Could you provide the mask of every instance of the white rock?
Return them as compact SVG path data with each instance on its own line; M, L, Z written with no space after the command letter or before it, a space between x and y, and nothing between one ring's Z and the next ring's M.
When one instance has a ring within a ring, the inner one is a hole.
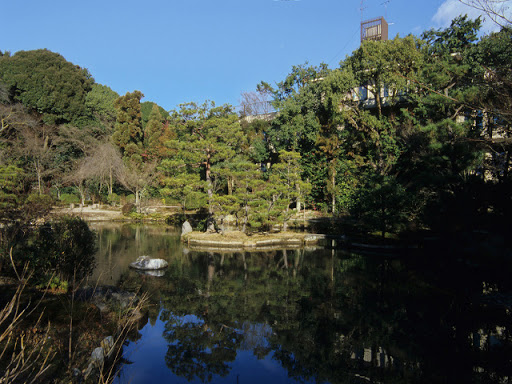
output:
M136 261L130 264L130 267L141 270L157 270L166 268L168 266L168 262L162 259L153 259L148 256L140 256Z
M91 355L90 362L92 364L97 366L98 367L102 366L104 363L104 357L105 355L104 350L102 347L98 347L94 349Z
M115 346L114 340L112 336L107 336L101 343L101 347L103 348L104 356L110 358L114 350L114 344Z
M193 231L191 224L187 221L184 222L182 226L182 236L187 234Z

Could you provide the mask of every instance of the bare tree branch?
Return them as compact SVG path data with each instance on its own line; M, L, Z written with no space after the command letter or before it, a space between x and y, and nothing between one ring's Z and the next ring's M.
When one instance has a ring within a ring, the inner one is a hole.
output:
M509 8L508 6L509 0L459 0L459 2L473 8L483 12L489 16L496 24L502 27L506 27L512 25L512 19L507 12Z
M268 114L274 111L273 107L270 103L270 96L268 93L251 91L251 92L241 92L240 109L240 114L243 116L252 116L263 115Z

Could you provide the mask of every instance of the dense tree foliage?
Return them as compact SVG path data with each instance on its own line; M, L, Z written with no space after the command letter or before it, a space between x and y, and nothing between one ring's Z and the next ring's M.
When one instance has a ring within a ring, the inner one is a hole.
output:
M11 56L4 56L0 58L0 80L9 87L9 96L11 100L20 102L27 106L43 114L44 123L51 124L68 122L79 123L86 111L86 97L94 81L88 71L77 66L67 61L59 54L44 49L32 51L20 51Z
M285 229L293 214L306 207L344 216L361 229L382 234L415 229L442 229L471 228L503 221L510 209L510 148L512 93L511 28L478 38L481 21L459 16L447 29L425 31L420 37L410 36L364 43L333 70L324 65L294 65L289 75L274 86L262 81L254 92L242 93L243 110L237 115L231 106L188 102L169 112L149 100L142 102L143 94L138 90L120 97L107 86L96 84L89 73L46 49L0 55L0 164L6 179L22 179L17 196L7 182L2 191L2 202L7 208L16 198L34 192L42 196L50 192L59 197L62 191L75 191L83 200L113 201L115 195L132 193L139 209L142 196L160 198L188 209L204 209L209 215L209 230L222 229L228 221L243 231L269 229L277 224Z
M114 106L114 102L120 96L108 86L95 83L87 94L85 104L86 102L87 114L88 114L101 121L102 120L111 125L116 122L116 112Z

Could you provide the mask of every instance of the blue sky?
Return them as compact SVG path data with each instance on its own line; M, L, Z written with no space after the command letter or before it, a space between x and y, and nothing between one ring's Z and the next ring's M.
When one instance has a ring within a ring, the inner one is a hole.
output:
M314 65L325 62L334 69L342 59L358 47L361 16L361 0L147 0L143 1L93 0L86 1L66 0L18 0L5 2L2 6L2 32L0 36L0 50L13 52L43 48L62 54L67 60L88 69L98 83L107 85L120 94L138 89L146 95L143 101L154 101L169 111L182 102L212 100L219 104L229 103L238 106L241 91L252 91L261 80L274 84L284 79L292 66L308 62ZM418 34L427 29L446 27L455 15L468 11L456 0L364 0L363 19L384 16L390 24L390 37Z

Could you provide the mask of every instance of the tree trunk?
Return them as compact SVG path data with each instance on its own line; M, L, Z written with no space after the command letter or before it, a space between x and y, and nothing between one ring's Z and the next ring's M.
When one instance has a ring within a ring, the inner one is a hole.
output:
M42 194L41 187L41 181L42 177L40 168L38 159L37 161L34 161L34 164L37 176L38 184L38 194L40 195Z
M248 206L246 202L244 209L244 215L242 227L242 232L245 233L246 233L248 220Z
M110 167L109 174L109 178L108 195L111 196L112 196L113 192L113 172L112 167Z
M382 115L382 101L380 93L381 93L381 88L380 86L376 86L375 89L375 95L377 107L378 114L378 118L380 119Z
M283 224L283 231L286 231L288 226L287 225L287 221L289 216L288 215L289 210L289 206L287 206L286 209L286 214L284 215ZM288 204L289 204L289 199L287 199Z
M186 216L186 196L183 197L182 205L182 209L185 220L187 219Z
M206 168L206 174L208 201L208 211L207 228L207 232L215 232L215 227L213 215L213 206L212 208L213 200L213 187L211 179L211 155L208 151L207 155L207 159L205 164Z
M300 191L300 187L298 182L296 185L297 192L296 209L297 213L299 213L300 215L301 208L300 195L301 197Z
M135 203L137 211L137 213L141 213L140 202L140 193L139 188L136 188L135 193Z
M230 176L229 175L227 181L228 191L228 195L232 195L233 191L233 178Z
M80 192L81 201L81 205L84 206L85 204L85 189L82 183L81 182L78 186L79 194Z
M336 194L335 190L336 186L336 172L333 165L331 180L332 186L332 214L335 214L336 208Z

